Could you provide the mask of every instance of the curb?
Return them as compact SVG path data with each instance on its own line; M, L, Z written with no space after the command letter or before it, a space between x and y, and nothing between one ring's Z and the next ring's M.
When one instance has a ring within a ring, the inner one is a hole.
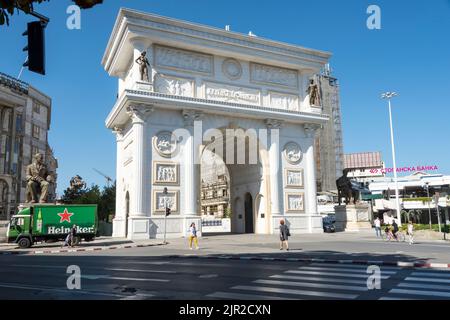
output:
M164 244L158 243L156 244L143 244L123 245L103 247L78 248L74 249L68 249L46 250L22 251L8 251L0 252L0 255L25 255L42 254L65 253L79 252L100 251L118 249L145 247L160 246Z
M197 256L193 255L183 256L176 255L172 256L168 256L168 258L181 258L208 259L216 259L237 260L241 260L272 261L295 262L302 262L313 263L315 262L335 264L345 264L368 265L393 266L401 267L406 268L417 268L440 269L450 269L450 263L432 263L414 262L392 261L364 260L340 260L332 259L310 258L283 258L261 257L235 256Z

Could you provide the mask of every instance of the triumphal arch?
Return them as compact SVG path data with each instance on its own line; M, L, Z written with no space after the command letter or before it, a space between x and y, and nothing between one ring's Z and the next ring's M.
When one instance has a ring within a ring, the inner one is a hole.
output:
M185 236L190 224L194 221L201 232L200 185L200 167L205 154L222 159L230 175L231 232L269 234L278 232L279 219L286 219L292 234L322 232L322 220L317 211L314 141L315 134L328 119L320 105L320 91L314 82L314 77L329 60L329 53L243 34L122 8L119 13L102 61L103 66L109 75L118 78L117 100L106 120L106 126L115 133L117 145L117 173L116 214L113 224L113 236L135 239L161 238L165 227L168 238ZM171 211L164 224L166 208Z

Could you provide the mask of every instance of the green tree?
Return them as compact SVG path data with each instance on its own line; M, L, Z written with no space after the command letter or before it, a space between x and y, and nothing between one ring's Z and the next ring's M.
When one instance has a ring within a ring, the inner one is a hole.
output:
M28 14L29 13L34 10L34 4L40 4L51 0L0 0L0 25L6 24L9 25L10 18L15 12L20 10ZM87 9L91 8L96 5L103 3L103 0L71 0L82 9Z
M68 188L65 190L61 200L65 203L70 204L97 204L98 208L98 219L100 220L107 221L109 216L115 214L115 197L116 187L115 183L109 187L105 186L102 191L98 185L93 185L89 188Z

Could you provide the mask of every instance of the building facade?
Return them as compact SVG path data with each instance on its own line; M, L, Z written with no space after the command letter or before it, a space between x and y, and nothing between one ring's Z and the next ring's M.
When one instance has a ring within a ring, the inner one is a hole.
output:
M55 173L55 179L58 164L48 143L48 132L51 120L51 98L26 83L0 72L0 123L1 127L0 146L0 220L8 220L10 216L16 212L18 205L26 200L26 166L32 162L32 156L38 152L43 154L47 165L50 171ZM49 201L55 198L56 178L55 183L49 191Z
M365 152L359 153L345 154L344 159L344 166L348 171L348 177L362 183L367 183L379 180L383 180L385 176L385 166L382 160L381 152Z
M322 70L330 57L329 53L228 31L127 9L121 9L106 49L102 63L109 75L118 78L118 98L104 124L116 134L117 150L117 172L116 215L113 221L113 236L142 239L162 237L165 227L168 237L185 236L191 222L201 225L201 162L205 150L213 151L223 159L229 173L231 232L268 234L277 233L280 219L285 219L292 233L322 232L322 217L318 214L314 140L318 131L329 119L320 106L311 104L308 92L311 78ZM164 213L167 206L172 212L165 223Z

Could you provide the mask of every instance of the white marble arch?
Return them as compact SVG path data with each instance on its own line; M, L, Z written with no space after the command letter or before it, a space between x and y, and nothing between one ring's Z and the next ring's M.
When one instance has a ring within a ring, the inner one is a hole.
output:
M179 193L179 214L167 217L167 237L185 237L191 221L201 226L199 153L201 147L211 141L202 137L210 129L239 128L258 132L258 140L261 144L259 162L247 166L236 164L228 166L232 176L231 203L243 216L245 193L250 193L253 200L254 233L277 233L279 218L287 219L292 233L321 232L321 218L317 211L314 151L314 134L329 119L326 114L311 108L306 91L309 78L320 71L331 55L326 52L245 35L127 9L120 10L102 61L105 70L118 80L117 99L104 124L116 134L117 156L116 182L116 214L113 224L113 236L135 239L162 238L164 231L164 217L153 212L154 190L165 185L153 186L152 163L164 161L179 163L179 183L168 186L169 191ZM179 132L169 154L156 150L152 142L160 132ZM304 192L304 212L286 212L284 199L287 192ZM304 184L293 189L284 182L283 174L286 168L304 171ZM140 81L139 67L135 62L142 52L146 50L149 63L149 81ZM233 59L243 68L235 80L231 80L220 66L228 59ZM275 91L295 100L295 108L271 103L270 98ZM301 149L302 155L295 161L287 161L283 148L293 143ZM161 86L161 74L171 81L181 81L169 91ZM245 225L235 220L232 228L237 232L245 232ZM214 83L214 95L209 96L204 92L208 83ZM125 193L129 191L129 215L125 209ZM259 136L260 130L269 130L266 138ZM201 121L201 127L197 133L195 124ZM257 74L251 71L257 66Z

